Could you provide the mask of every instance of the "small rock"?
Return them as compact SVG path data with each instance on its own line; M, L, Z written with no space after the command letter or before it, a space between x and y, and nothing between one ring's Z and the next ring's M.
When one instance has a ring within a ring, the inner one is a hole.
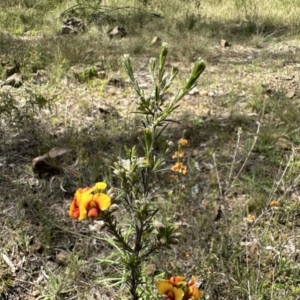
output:
M145 89L149 87L149 83L147 82L143 82L139 84L140 89Z
M196 158L200 157L201 152L200 151L199 149L193 149L192 152L191 156L194 157L198 157Z
M82 20L77 18L70 18L64 21L61 29L61 34L76 34L84 32L85 28L85 26Z
M3 67L9 64L10 62L9 60L5 55L1 55L0 58L0 63L2 67L3 65Z
M222 47L226 48L231 46L227 40L223 39L222 38L220 42Z
M290 141L284 138L280 137L280 139L279 137L276 143L276 147L280 150L291 150L293 147L293 143Z
M153 45L161 45L162 43L162 41L160 37L154 36L156 37L152 37L154 38L152 39L150 44Z
M19 73L20 71L19 66L16 64L9 64L5 66L6 77L9 77L15 74L15 73Z
M101 230L105 225L105 224L103 220L96 221L95 219L94 224L90 224L89 227L90 230L93 231L99 231L97 232L101 231Z
M61 34L69 34L73 32L73 31L72 27L65 25L63 25L61 30Z
M56 260L55 258L57 264L64 266L65 266L70 262L71 254L69 252L65 251L63 251L59 252L56 256Z
M192 88L189 92L190 95L195 95L199 94L199 90L198 89L194 87L195 88Z
M34 253L42 253L43 251L43 246L40 241L35 241L33 245L32 244L32 249Z
M107 120L108 117L115 118L120 119L118 118L122 118L121 117L116 108L112 106L106 105L102 105L102 106L98 108L104 120Z
M52 272L53 272L59 268L58 263L54 262L53 260L49 260L48 262L47 260L45 267L51 271ZM43 278L44 278L44 277L42 274Z
M33 83L36 84L41 84L39 85L45 84L49 81L50 77L49 73L47 71L43 70L39 70L34 74L33 75Z
M33 297L37 297L42 293L38 290L34 290L33 289L32 294Z
M274 92L271 87L264 87L263 92L262 90L262 94L266 94L269 95L273 93Z
M66 148L60 147L53 147L49 152L44 155L37 157L33 159L32 164L33 171L39 175L40 177L44 175L61 173L63 167L62 164L64 159L65 161L67 157L71 150Z
M30 276L26 273L22 273L19 278L20 279L23 281L27 281L30 280Z
M155 273L157 269L156 265L154 264L148 264L147 266L146 264L145 272L147 276L153 276Z
M118 73L114 73L116 74L111 75L108 80L107 82L107 86L108 85L119 87L123 87L124 86L124 82L121 79L120 75Z
M210 163L206 163L204 162L202 163L205 169L209 171L213 170L214 168L214 166Z
M15 88L20 88L18 87L22 86L23 82L22 75L20 73L16 73L6 79L3 84L4 86L7 85L11 86Z
M100 61L95 63L95 67L97 71L98 72L106 70L105 69L105 65L103 61Z
M107 75L105 71L99 71L98 73L97 71L98 77L99 79L103 79L107 78Z
M122 38L126 36L127 34L127 32L125 28L123 27L117 26L111 30L108 34L111 40L113 37L117 37Z
M292 89L288 91L285 96L290 99L294 97L296 93L295 89Z
M77 64L79 65L75 65L70 68L70 71L75 78L80 82L82 83L87 82L92 79L98 77L98 74L96 68L92 66L86 66L82 64Z
M292 80L296 77L294 76L296 75L286 76L282 75L284 76L276 76L275 79L278 79L288 81Z
M175 222L174 225L180 227L186 228L190 228L192 226L188 223L183 221L177 221L179 222Z
M199 93L200 96L207 96L208 95L208 91L205 90L201 90Z

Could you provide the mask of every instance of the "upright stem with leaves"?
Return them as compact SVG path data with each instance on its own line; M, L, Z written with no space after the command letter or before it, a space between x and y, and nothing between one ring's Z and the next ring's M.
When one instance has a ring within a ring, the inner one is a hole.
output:
M128 214L131 221L130 228L125 234L114 215L110 213L104 214L104 220L108 229L118 246L123 252L122 263L126 270L126 276L125 280L129 288L132 300L145 299L142 287L145 283L143 279L142 265L151 254L164 248L168 248L172 245L178 244L179 233L176 226L165 224L155 219L159 209L155 204L157 186L155 181L156 173L163 170L165 163L165 158L170 149L166 149L160 153L156 153L154 146L158 138L166 128L169 122L175 122L169 118L171 113L179 107L179 101L194 87L197 80L206 67L202 59L197 60L192 67L190 75L184 86L180 88L173 100L168 100L166 93L178 73L178 68L173 66L169 75L165 70L165 64L169 46L163 43L158 61L153 58L149 60L150 71L153 87L153 92L152 96L146 96L144 91L140 89L138 82L134 75L130 57L126 54L123 59L123 66L129 77L132 86L138 97L137 109L136 113L141 114L142 134L140 138L143 153L139 155L135 146L130 149L126 148L126 159L118 158L113 165L113 174L120 181L119 196L123 201L122 205Z

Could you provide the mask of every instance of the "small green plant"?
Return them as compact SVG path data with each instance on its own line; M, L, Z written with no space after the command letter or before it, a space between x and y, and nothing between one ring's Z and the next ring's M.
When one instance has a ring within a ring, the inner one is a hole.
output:
M35 115L43 108L51 109L52 105L52 100L46 98L42 95L40 93L36 93L30 90L27 90L27 94L25 99L22 103L14 96L9 92L4 92L0 93L0 116L3 122L0 126L3 125L20 128L22 127L21 125L27 120L29 120Z
M78 68L80 69L76 71L78 72L74 72L74 76L78 79L78 81L82 83L86 83L93 79L97 77L97 73L94 67L88 67L84 69Z
M159 207L156 194L157 189L157 173L171 171L165 168L165 159L169 152L168 147L157 152L154 146L159 138L170 122L175 122L170 117L171 113L179 107L180 100L194 87L197 80L206 67L202 59L198 59L193 66L189 77L184 86L180 88L173 100L169 101L166 94L178 72L178 67L172 67L170 74L166 73L165 66L168 49L167 45L163 43L159 60L152 58L149 65L153 88L153 94L147 97L140 87L134 75L129 55L125 55L123 59L123 66L130 79L131 84L138 97L137 109L136 113L141 115L142 133L140 140L141 147L135 146L131 148L126 148L126 158L116 158L112 166L113 175L119 185L115 192L120 205L111 202L113 190L108 191L105 195L106 182L98 182L91 188L78 189L71 205L69 213L71 217L81 220L91 217L96 217L100 216L112 238L106 240L119 254L119 262L122 272L123 279L111 278L114 283L125 283L128 288L132 300L145 299L153 299L151 290L148 285L150 281L145 278L144 265L152 255L179 243L180 232L178 226L166 221L159 220ZM159 294L167 295L169 299L198 299L203 293L196 288L194 277L190 282L186 282L183 277L175 276L168 280L158 281L157 286ZM183 174L187 173L187 167L179 160L183 153L181 149L188 141L184 139L180 139L178 150L174 155L178 158L171 170ZM115 215L115 211L122 210L122 214L125 215L126 227Z

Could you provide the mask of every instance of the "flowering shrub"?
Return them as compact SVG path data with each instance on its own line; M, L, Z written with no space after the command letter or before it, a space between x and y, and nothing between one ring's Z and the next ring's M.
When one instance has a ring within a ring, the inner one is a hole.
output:
M118 185L118 198L121 203L123 220L129 220L125 229L122 224L114 215L116 203L111 205L111 197L103 192L107 185L102 182L96 183L94 187L81 188L77 190L69 211L70 217L81 220L91 217L101 217L108 232L113 237L108 242L117 249L120 260L119 268L123 268L122 277L118 282L126 284L132 300L153 299L152 290L149 286L152 282L150 278L146 278L143 266L152 254L179 244L180 233L177 226L171 223L159 221L159 205L154 201L156 190L156 173L165 171L165 156L171 151L167 148L157 154L154 150L154 146L159 137L171 121L170 114L179 107L179 101L194 87L197 80L206 67L201 59L197 60L192 67L190 75L184 86L180 88L174 99L168 101L165 95L171 84L178 73L177 67L172 67L170 74L165 73L165 64L169 46L163 43L159 59L150 59L150 75L153 86L153 94L147 97L140 88L132 69L130 57L125 55L123 61L123 66L129 77L132 86L138 97L137 106L137 113L143 116L141 121L142 127L140 140L142 148L142 152L140 156L135 145L132 149L125 148L126 158L117 157L111 167L113 176ZM194 300L199 298L202 294L195 285L195 279L185 282L183 277L175 277L168 280L162 280L157 283L159 293L165 295L167 300ZM177 161L171 170L186 175L187 167L180 161L184 156L183 148L189 142L183 138L178 141L178 149L173 156Z

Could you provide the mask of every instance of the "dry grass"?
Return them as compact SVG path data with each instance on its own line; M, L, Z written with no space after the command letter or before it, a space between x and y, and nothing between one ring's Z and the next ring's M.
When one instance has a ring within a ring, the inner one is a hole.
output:
M141 10L128 9L109 11L115 20L91 20L90 11L77 10L75 16L84 18L88 25L85 34L73 36L57 35L61 25L60 13L75 5L77 1L40 1L38 6L29 1L2 1L0 5L0 56L19 64L20 70L25 77L24 85L18 89L1 87L0 101L4 102L4 95L9 91L17 103L17 107L24 110L24 100L43 96L52 106L45 106L37 112L21 110L28 118L1 125L0 164L0 182L2 189L0 199L0 298L9 299L127 299L126 289L110 288L94 283L100 278L120 276L118 267L96 263L95 258L104 258L111 254L111 248L94 237L104 235L90 230L91 222L77 223L68 219L67 212L73 193L77 187L102 180L114 185L110 171L111 155L122 156L124 145L137 144L138 122L134 118L135 98L120 67L120 57L125 53L131 53L138 80L149 90L147 58L159 54L159 46L149 45L154 35L171 44L169 64L177 63L181 72L178 83L185 78L192 61L201 55L207 62L208 67L198 85L199 94L189 95L182 101L180 110L175 116L182 124L170 127L157 146L158 151L167 140L177 141L184 131L189 143L187 150L189 173L177 181L168 173L158 180L160 187L159 203L162 216L181 223L184 236L179 246L172 249L169 253L153 257L150 262L156 265L155 274L174 274L197 275L205 299L297 299L299 292L299 188L298 184L299 164L299 57L299 5L294 1L202 1L198 7L198 1L151 1L144 7L140 1L124 2L124 6L135 6ZM50 150L54 145L73 148L79 160L75 168L82 175L74 177L67 173L48 179L37 179L31 169L31 159ZM108 79L95 79L80 83L70 74L70 68L79 63L93 65L102 62L108 77L117 75L122 83L116 86L108 84ZM123 26L129 31L125 39L109 39L106 32L117 25ZM225 194L220 194L228 185L231 166L234 165L231 181L238 173L248 155L248 159L241 173ZM47 70L47 80L39 85L33 81L36 70ZM106 118L98 110L112 105L121 116L110 114ZM58 253L65 253L69 260L66 264L57 261ZM226 39L233 45L228 48L221 48L220 38ZM101 5L116 6L115 1L103 1ZM148 11L160 13L164 18L153 17ZM5 68L0 66L1 79L5 80ZM270 207L270 200L279 200L278 206ZM237 146L238 128L243 129ZM257 122L260 122L260 133L256 136ZM257 140L254 147L250 152L255 136ZM254 222L249 219L249 213L255 217ZM290 98L289 91L296 91Z

